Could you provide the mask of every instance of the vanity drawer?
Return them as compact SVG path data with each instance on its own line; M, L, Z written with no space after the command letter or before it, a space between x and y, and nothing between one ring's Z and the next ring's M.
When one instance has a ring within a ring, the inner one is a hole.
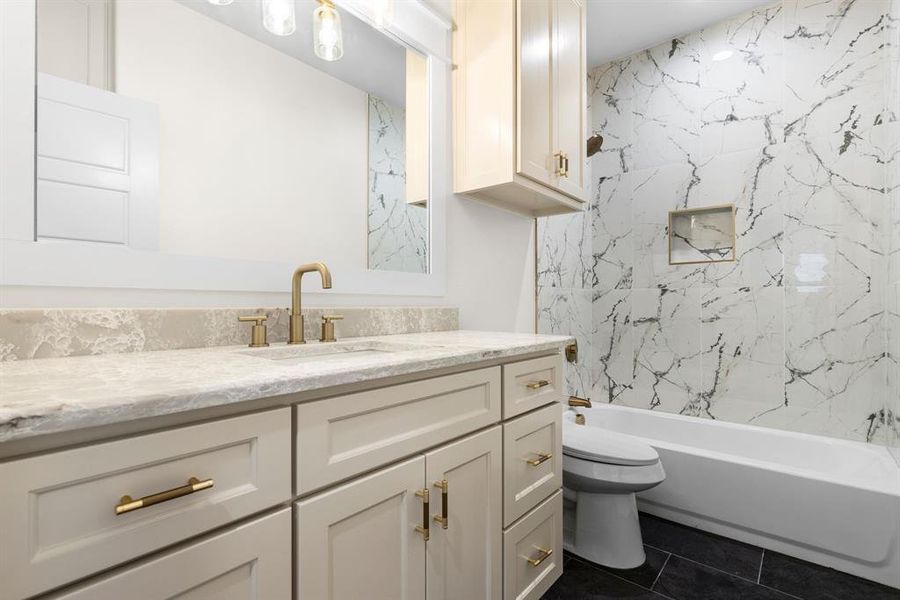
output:
M301 404L296 407L296 472L298 494L303 494L356 475L496 422L500 421L500 366L482 369Z
M557 404L553 404L505 423L503 427L504 465L504 526L509 525L562 486L562 443L561 430L562 408Z
M51 596L46 600L120 600L128 598L139 598L143 600L162 600L175 598L195 600L290 599L292 591L292 560L291 508L285 508L278 512L176 550L146 560L75 588Z
M509 418L529 411L552 402L557 402L562 399L564 386L563 363L562 354L554 355L503 365L503 417Z
M563 571L563 556L562 491L559 490L503 534L504 554L504 600L538 600L560 576Z
M0 533L4 548L0 556L0 578L6 598L17 599L48 590L271 507L291 497L291 431L290 408L283 408L22 459L0 465ZM126 493L135 499L178 488L167 500L117 515ZM213 485L185 495L189 478L211 479Z

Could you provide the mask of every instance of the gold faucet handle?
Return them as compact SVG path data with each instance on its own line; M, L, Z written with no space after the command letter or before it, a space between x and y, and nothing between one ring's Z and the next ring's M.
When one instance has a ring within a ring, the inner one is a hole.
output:
M322 318L320 342L336 342L334 321L344 319L343 315L323 315Z
M265 324L267 317L266 315L251 315L247 316L239 316L237 321L244 322L255 322L251 329L251 341L248 347L265 347L269 345L267 342L267 328Z

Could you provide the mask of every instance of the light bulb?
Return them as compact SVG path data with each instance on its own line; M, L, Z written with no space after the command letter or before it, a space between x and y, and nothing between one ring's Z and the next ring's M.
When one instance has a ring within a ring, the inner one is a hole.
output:
M294 4L294 0L260 0L263 24L266 30L276 35L281 36L291 35L296 29L296 25Z
M371 0L372 6L372 15L374 26L380 29L384 29L388 27L393 23L394 11L394 0Z
M321 5L313 11L313 25L314 49L316 56L327 61L335 61L340 59L343 55L342 32L340 15L329 0L320 0Z
M210 4L219 6L223 6L231 4L234 0L207 0Z

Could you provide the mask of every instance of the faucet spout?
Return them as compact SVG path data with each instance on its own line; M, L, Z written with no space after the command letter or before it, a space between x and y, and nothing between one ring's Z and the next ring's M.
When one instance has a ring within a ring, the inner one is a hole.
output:
M329 289L333 286L330 271L324 263L318 262L300 265L294 272L292 278L292 295L291 312L289 320L289 344L300 344L305 343L304 329L303 324L303 317L301 311L301 281L303 274L316 271L320 274L323 289Z

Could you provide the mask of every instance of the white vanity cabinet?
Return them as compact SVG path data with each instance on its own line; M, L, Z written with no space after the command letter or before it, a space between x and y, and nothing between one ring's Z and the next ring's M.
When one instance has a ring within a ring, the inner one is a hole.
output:
M267 600L489 600L537 600L561 573L561 353L486 360L467 368L419 373L399 379L349 386L342 395L319 389L313 397L279 396L271 406L231 417L186 417L196 422L0 461L0 578L2 599L54 598L70 600L118 598L220 600L263 598Z
M586 100L585 7L582 0L455 0L453 41L454 165L454 191L535 216L551 215L582 210L589 194L586 167Z

